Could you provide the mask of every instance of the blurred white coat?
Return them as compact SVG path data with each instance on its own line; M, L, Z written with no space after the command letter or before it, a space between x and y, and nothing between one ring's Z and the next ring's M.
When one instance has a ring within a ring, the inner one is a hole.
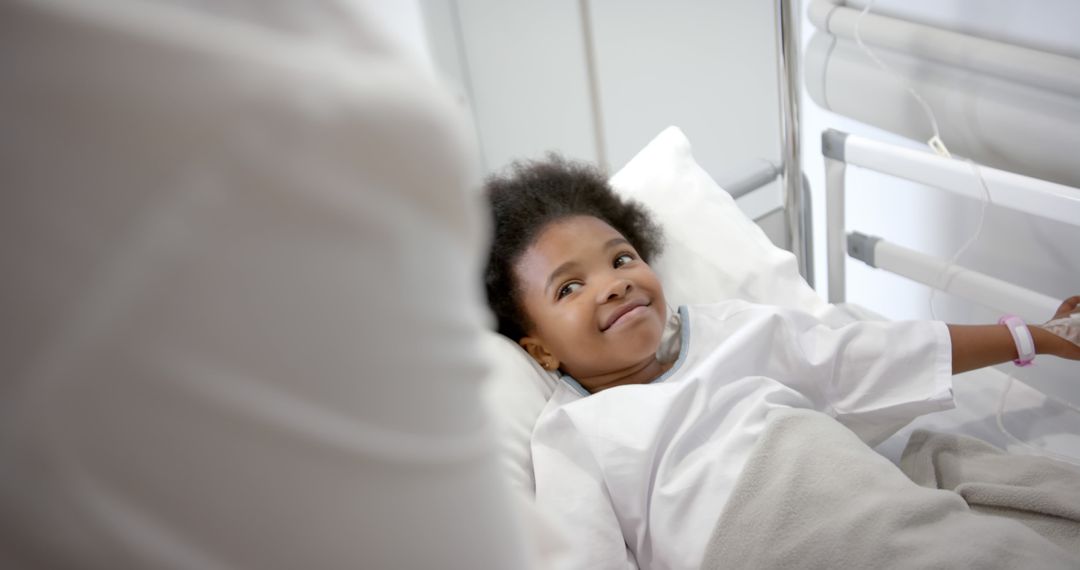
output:
M475 190L468 126L425 66L416 3L246 1L26 0L0 3L0 274L0 566L7 568L523 568L521 537L495 466L492 438L477 394L488 366L477 348L484 317L478 280L487 228Z

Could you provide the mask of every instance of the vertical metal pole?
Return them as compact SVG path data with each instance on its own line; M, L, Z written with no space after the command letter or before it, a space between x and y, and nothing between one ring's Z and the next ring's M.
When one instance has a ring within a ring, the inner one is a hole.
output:
M846 275L845 266L847 256L845 226L845 176L846 164L841 160L825 157L826 179L826 228L828 280L828 301L833 304L846 302Z
M480 173L486 175L488 171L487 159L477 119L476 109L477 99L475 95L474 83L464 39L464 33L458 0L450 0L448 4L453 25L453 32L456 52L461 65L462 79L466 92L470 121L475 137Z
M826 250L828 273L828 299L831 304L846 302L846 266L847 252L845 210L845 198L846 144L847 134L833 129L828 129L822 133L821 148L825 166Z
M804 238L801 216L803 210L802 173L800 153L798 96L799 91L797 19L796 0L776 0L778 72L778 79L781 121L782 163L781 180L784 196L787 248L794 253L797 259L800 274L805 278L809 276L810 253Z
M805 270L803 277L809 286L816 289L813 256L814 251L813 230L813 212L811 194L811 187L804 171L801 177L801 184L800 188L802 197L799 223L802 238L801 247L804 254L803 258L807 259L801 268Z
M597 65L597 60L593 30L591 12L588 0L579 0L579 7L582 29L588 84L593 122L593 126L597 157L597 162L602 170L610 173L610 164L608 160L604 128L603 113Z

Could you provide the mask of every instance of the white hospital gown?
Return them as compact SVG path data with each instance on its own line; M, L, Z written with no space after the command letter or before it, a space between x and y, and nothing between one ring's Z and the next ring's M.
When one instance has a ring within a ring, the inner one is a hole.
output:
M668 372L650 384L620 386L588 396L571 378L565 376L537 422L532 443L538 505L563 527L573 543L574 568L699 568L708 539L771 408L786 407L816 409L832 415L873 445L918 415L952 407L950 336L942 322L860 322L832 329L805 313L735 301L712 305L680 308L682 344L677 361Z

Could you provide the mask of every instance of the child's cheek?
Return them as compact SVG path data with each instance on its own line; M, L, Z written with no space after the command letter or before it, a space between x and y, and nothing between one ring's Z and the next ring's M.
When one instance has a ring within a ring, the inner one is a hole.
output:
M584 339L598 331L596 324L595 315L590 303L584 302L584 299L578 299L575 305L573 313L573 333L576 338Z

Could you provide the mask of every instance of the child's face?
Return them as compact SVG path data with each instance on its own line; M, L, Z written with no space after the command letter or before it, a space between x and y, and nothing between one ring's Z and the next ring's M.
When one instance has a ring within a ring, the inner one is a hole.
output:
M587 382L589 378L632 368L655 356L665 324L666 305L659 279L621 234L602 220L589 216L577 216L558 220L545 227L514 267L521 290L523 308L534 326L520 342L547 369L561 368L591 390Z

